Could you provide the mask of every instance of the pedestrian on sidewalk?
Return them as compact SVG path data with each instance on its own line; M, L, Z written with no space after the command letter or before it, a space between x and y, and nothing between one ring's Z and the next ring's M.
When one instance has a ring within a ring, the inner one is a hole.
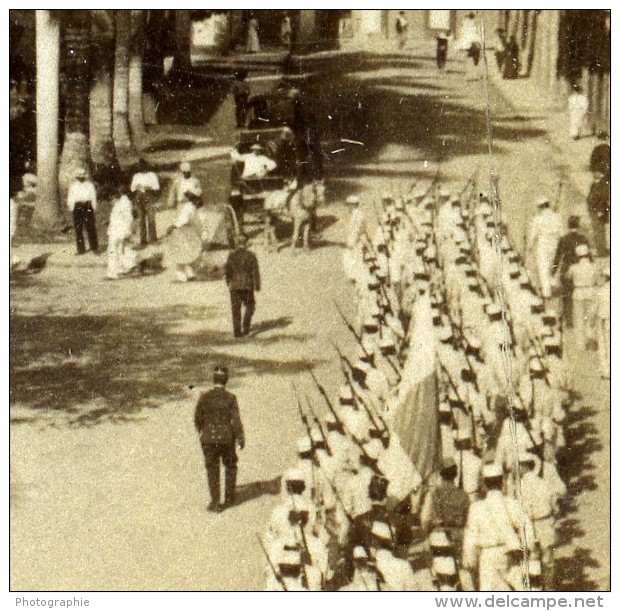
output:
M158 177L146 161L141 160L138 166L138 170L133 176L130 189L134 196L134 202L137 215L140 237L140 245L143 246L157 241L155 210L156 200L160 192L160 185Z
M282 43L286 48L290 53L292 42L292 34L293 34L291 18L287 11L284 16L281 23L280 30L280 37Z
M596 301L596 324L599 362L599 371L602 378L610 379L610 341L611 337L610 322L610 269L608 266L603 272L603 283L597 288Z
M505 50L503 61L503 79L516 79L519 77L520 63L520 51L519 46L514 35L511 35Z
M187 200L179 206L177 217L172 227L168 231L169 235L168 242L168 257L176 265L177 277L178 282L185 282L193 280L196 276L193 265L201 254L203 246L203 238L204 226L197 212L203 205L201 193L189 191L184 192Z
M568 218L568 227L569 231L563 236L559 240L554 259L552 269L553 276L558 279L561 289L561 293L563 313L563 321L567 328L573 328L573 313L572 294L573 288L571 280L567 275L568 269L574 264L578 262L576 251L577 246L584 244L588 245L588 240L580 231L580 220L578 216L573 215Z
M116 279L120 276L129 272L138 265L135 251L131 248L131 239L133 235L134 223L134 209L131 201L123 189L119 187L115 194L109 219L108 230L108 264L107 279Z
M237 239L237 246L229 255L225 265L225 279L230 292L231 307L234 337L246 336L249 332L253 315L255 310L255 301L254 292L261 290L261 282L258 261L256 255L247 249L247 238L241 234ZM242 323L241 316L242 305L245 309Z
M568 97L569 127L569 136L575 140L580 139L584 134L589 107L588 98L583 91L583 88L579 85L575 85L572 92Z
M236 445L242 450L246 444L236 396L225 389L229 376L227 367L219 365L214 368L213 381L214 387L200 396L195 409L194 423L198 432L204 456L211 501L208 506L209 511L219 513L234 505L236 493L237 463ZM221 505L220 476L220 460L225 470L225 501Z
M261 51L258 33L259 23L256 17L252 17L248 23L247 29L246 50L247 53L256 53Z
M573 285L574 326L578 340L583 342L585 350L591 349L596 342L595 333L595 289L597 281L597 269L590 257L588 245L582 244L576 247L577 262L568 269L567 274Z
M235 106L236 125L238 129L243 129L247 127L248 103L251 90L249 84L246 82L247 74L246 70L241 69L236 72L232 90Z
M450 36L450 31L446 30L442 30L437 36L436 61L438 69L443 71L445 67L447 58L448 51L448 47Z
M506 30L502 28L496 28L495 33L494 52L496 60L499 73L503 75L504 62L506 58L508 42Z
M90 249L94 254L98 254L98 242L95 217L95 213L97 206L97 196L95 187L92 181L88 180L87 172L85 168L79 168L75 174L75 179L71 184L68 191L67 202L68 209L72 214L76 238L77 254L80 255L85 253L84 235L84 229L86 229Z
M396 31L398 40L398 45L399 49L403 49L406 45L408 38L408 30L409 24L405 16L405 12L401 10L397 19L395 26Z
M550 201L545 195L537 199L538 213L531 219L527 236L528 252L533 253L541 294L544 299L549 299L552 294L552 265L562 231L562 221L560 215L550 207Z
M173 180L168 195L168 208L176 208L183 204L191 201L193 196L202 196L202 187L199 179L192 174L192 168L190 162L182 162L179 166L179 171Z
M590 157L590 170L594 178L587 198L587 206L590 218L593 240L598 256L605 256L609 252L610 244L610 145L604 141L595 147Z

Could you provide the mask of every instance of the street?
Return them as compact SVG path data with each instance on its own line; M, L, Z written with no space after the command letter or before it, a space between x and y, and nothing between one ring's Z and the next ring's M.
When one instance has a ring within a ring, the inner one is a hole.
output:
M321 209L321 244L309 252L267 252L258 234L251 237L263 278L252 334L241 340L233 339L228 292L219 272L227 252L210 252L215 272L212 279L186 284L175 283L173 269L160 274L111 282L105 279L105 258L87 254L76 262L71 241L52 245L49 266L40 274L11 281L11 589L16 590L261 590L264 585L264 564L255 534L263 530L279 495L281 474L295 461L295 444L302 430L292 392L293 382L306 391L317 407L323 409L306 371L309 365L331 391L340 385L340 372L331 342L350 352L355 346L334 304L354 312L353 292L341 269L346 196L359 193L369 218L382 193L406 194L416 180L426 185L439 173L442 183L457 193L476 172L479 189L488 190L491 171L498 176L503 215L513 242L522 249L525 229L539 193L555 199L565 163L550 144L539 118L517 115L492 81L468 80L463 60L451 57L446 73L439 75L429 46L404 55L371 56L353 70L328 81L310 78L299 87L316 110L327 152L327 205ZM578 351L568 331L566 352L580 396L567 420L567 459L561 470L570 490L559 526L560 545L556 551L559 590L601 590L610 587L609 382L598 377L595 353ZM192 415L199 391L209 385L213 365L224 361L231 369L230 390L238 396L247 442L239 461L239 505L217 516L206 512L208 496L204 466ZM228 161L195 162L209 199L220 200L227 189ZM584 210L584 203L567 180L556 203L563 217ZM486 102L488 92L494 145L489 157Z

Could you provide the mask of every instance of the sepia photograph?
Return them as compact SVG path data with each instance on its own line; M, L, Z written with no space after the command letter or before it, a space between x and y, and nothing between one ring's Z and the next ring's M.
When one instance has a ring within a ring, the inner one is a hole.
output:
M468 593L527 602L532 593L562 593L567 607L596 606L612 588L611 567L611 10L605 9L73 9L9 9L9 154L10 230L8 289L9 369L8 465L8 588L13 606L89 606L88 592L431 592L438 607Z

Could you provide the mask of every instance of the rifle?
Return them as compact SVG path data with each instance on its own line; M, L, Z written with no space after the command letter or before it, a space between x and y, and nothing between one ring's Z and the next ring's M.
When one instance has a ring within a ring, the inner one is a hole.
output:
M338 347L332 342L333 347L337 352L339 356L341 364L341 368L347 384L351 389L355 399L357 401L361 404L375 428L384 434L385 432L389 433L389 429L380 414L376 414L381 423L380 427L373 412L359 393L357 393L351 377L351 373L345 369L345 363L350 371L354 368L346 356L344 356Z
M439 361L440 368L444 372L448 379L450 385L459 400L465 404L464 399L460 395L450 373L446 367ZM473 409L469 405L469 411L470 421L472 429L472 441L475 447L477 447L477 437L476 424L474 418ZM453 425L454 423L454 415L453 417Z
M348 330L349 330L355 339L358 344L362 349L366 357L370 359L373 357L366 350L363 344L361 336L357 333L354 327L346 317L335 300L333 302L340 316Z
M303 573L303 578L305 582L305 587L308 588L309 584L306 566L308 564L312 565L312 558L310 553L306 536L303 525L299 522L294 525L294 532L297 545L301 548L301 566ZM295 504L294 497L291 497L294 511L297 511ZM300 536L298 538L298 530ZM301 538L301 543L299 539L299 538Z
M308 421L307 416L302 407L300 399L298 390L294 382L292 383L293 391L295 396L300 417L305 429L307 434L311 441L312 441L311 431L311 427Z
M273 574L278 582L282 587L284 591L289 591L280 573L276 569L270 557L264 544L262 539L258 533L255 533L258 539L263 552L268 562L268 564Z
M323 441L322 443L323 447L329 456L333 456L332 455L331 449L327 440L327 438L320 420L314 411L310 402L307 396L305 396L306 403L309 410L312 416L314 422L321 434Z
M319 392L322 396L329 410L335 419L338 425L344 430L344 424L334 407L327 394L324 387L320 384L315 375L311 367L308 366L307 368L313 380L315 385Z

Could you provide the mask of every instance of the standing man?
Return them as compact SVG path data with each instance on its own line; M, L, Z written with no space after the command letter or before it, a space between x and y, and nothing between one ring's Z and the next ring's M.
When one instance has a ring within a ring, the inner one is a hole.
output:
M552 290L551 277L552 265L562 231L562 223L560 215L551 208L549 199L544 196L537 199L538 212L531 220L528 236L529 249L534 255L537 274L542 297L546 299L550 299Z
M597 170L605 170L604 164L600 164L593 173L593 181L587 199L587 206L590 218L593 241L598 256L602 257L608 254L610 246L610 173L601 172Z
M191 164L188 162L182 162L179 166L179 172L173 181L169 192L168 203L168 208L176 208L183 204L192 202L193 198L202 196L202 186L199 179L192 174Z
M138 221L140 234L140 243L143 247L148 243L157 241L154 201L160 190L160 185L157 174L151 170L145 161L141 161L138 167L138 171L134 175L132 179L130 190L135 194L134 201L138 217Z
M79 168L76 172L74 182L69 186L67 201L67 205L73 216L73 221L76 237L77 255L85 254L84 235L83 235L85 227L90 248L93 253L97 255L98 247L98 243L95 219L95 213L97 205L97 198L95 186L90 180L87 180L87 173L85 168Z
M574 325L578 339L583 342L584 349L589 350L592 343L596 343L595 326L595 317L596 309L595 304L597 276L598 274L596 266L591 260L587 244L578 245L575 251L578 261L567 270L566 274L573 286L572 298L574 311Z
M559 278L562 294L563 320L568 328L572 328L573 324L572 289L572 284L567 275L568 269L574 264L578 262L576 251L577 246L584 244L589 244L587 238L579 231L580 227L580 220L578 216L573 215L568 218L568 226L569 232L560 238L553 262L553 275Z
M218 513L234 505L237 473L237 465L236 444L242 450L246 444L236 396L225 389L228 378L228 369L223 366L215 366L213 377L214 388L201 395L196 406L194 422L199 435L204 457L211 500L207 510ZM220 459L225 467L225 504L220 504Z
M247 237L239 236L237 240L237 246L230 254L225 265L225 278L230 292L234 337L240 337L245 336L249 333L251 322L255 309L254 291L260 291L261 284L258 261L256 255L247 249ZM243 324L241 324L241 311L242 305L246 308L243 318Z
M399 16L396 22L396 30L398 37L398 41L399 49L403 49L406 44L408 36L408 28L409 24L405 16L405 12L401 10L399 13Z

